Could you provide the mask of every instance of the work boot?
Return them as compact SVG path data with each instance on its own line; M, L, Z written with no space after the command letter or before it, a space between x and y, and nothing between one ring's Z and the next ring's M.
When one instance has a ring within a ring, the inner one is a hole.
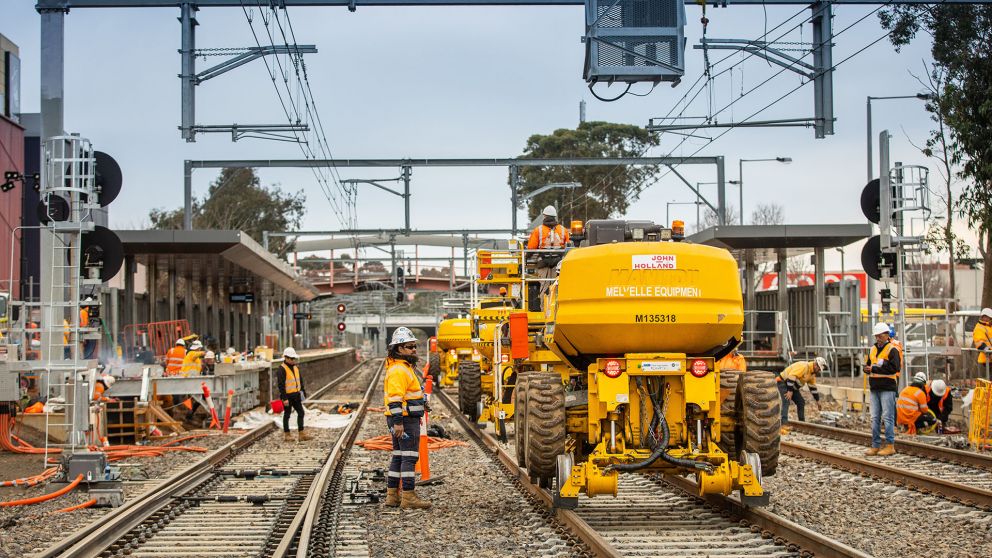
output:
M412 489L411 491L402 491L401 496L401 502L400 507L403 509L427 509L431 508L431 503L420 499Z
M311 435L304 431L299 431L298 436L298 440L301 442L305 441L310 440L312 439Z
M390 507L394 508L400 506L400 494L398 488L387 488L387 493L386 498L384 503L386 507Z
M895 454L896 452L894 444L885 444L878 452L878 456L890 456Z
M284 432L284 441L290 442L295 440L291 432Z
M880 450L881 449L876 447L872 447L865 451L864 455L867 456L875 456L879 454Z

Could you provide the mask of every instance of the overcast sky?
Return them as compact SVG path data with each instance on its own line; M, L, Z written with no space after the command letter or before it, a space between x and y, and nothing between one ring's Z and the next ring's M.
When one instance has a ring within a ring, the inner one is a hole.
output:
M583 8L575 7L403 8L290 8L298 43L316 45L320 52L306 57L314 93L333 153L337 158L468 157L512 157L520 154L528 135L577 126L579 100L587 100L587 119L645 125L650 117L665 115L703 71L702 52L691 48L701 37L700 7L688 6L686 78L676 89L663 84L645 97L628 96L611 104L592 99L583 80ZM182 160L224 158L300 158L296 144L254 140L231 143L229 134L202 135L191 145L179 137L179 28L176 9L75 9L66 17L65 130L79 133L120 161L125 177L124 191L111 207L111 225L124 229L142 225L151 208L182 205ZM793 164L755 163L745 164L745 215L759 203L781 203L789 223L863 223L858 201L865 182L865 96L914 94L922 89L910 73L923 74L930 47L924 39L897 54L885 40L839 66L834 75L836 135L818 141L807 128L737 129L703 149L699 155L725 155L728 180L737 178L737 159L789 156ZM508 228L510 215L505 169L414 169L412 192L414 228ZM256 61L197 88L197 123L212 124L286 122L263 64ZM22 63L22 111L39 111L39 17L29 0L2 0L0 31L20 46ZM873 103L875 131L888 127L893 133L893 161L928 164L906 138L922 144L930 124L919 100L898 100ZM242 9L205 9L198 13L197 48L255 45ZM262 169L262 181L306 192L309 206L304 229L337 229L338 223L309 171ZM762 7L708 8L709 38L757 38L767 26ZM713 86L712 105L722 107L779 70L753 57ZM672 175L647 190L628 212L628 218L664 220L667 201L691 201L695 197ZM401 199L371 188L358 199L358 225L363 228L403 226ZM798 85L801 77L788 71L747 96L720 117L722 121L744 118ZM874 14L835 38L835 64L884 34ZM754 119L812 117L812 85L807 85ZM875 8L867 6L836 6L834 28L837 34ZM690 155L705 142L691 139L672 152L680 138L674 136L649 155ZM767 7L768 29L802 10L802 6ZM712 167L683 166L679 170L691 181L714 181ZM194 191L200 195L217 173L203 170L194 173ZM392 171L341 170L342 177L383 178ZM807 23L781 40L810 42L812 29ZM710 98L705 92L685 115L706 115ZM672 206L672 216L695 222L693 205ZM221 59L197 60L199 71ZM737 186L728 186L728 196L736 206ZM861 251L850 249L848 268ZM648 85L636 85L633 92L646 93Z

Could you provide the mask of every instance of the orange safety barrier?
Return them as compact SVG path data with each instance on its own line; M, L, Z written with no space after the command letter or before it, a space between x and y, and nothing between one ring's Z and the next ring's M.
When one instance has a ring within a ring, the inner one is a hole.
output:
M83 475L79 474L70 484L63 488L54 492L40 496L18 500L4 502L0 502L0 507L11 507L37 504L57 498L75 489L83 479Z
M97 503L97 499L91 499L78 505L65 508L56 511L56 513L66 513L82 509L91 507Z
M157 358L164 358L167 352L175 343L177 339L189 336L191 332L187 319L179 320L127 325L123 329L124 349L128 359L134 359L137 353L137 348L146 344Z
M415 472L421 474L421 480L426 481L430 479L429 448L428 436L427 432L429 421L429 414L426 410L420 421L420 434L418 451L419 455L419 459L415 465ZM424 391L428 401L432 391L433 382L431 376L426 376L424 387Z

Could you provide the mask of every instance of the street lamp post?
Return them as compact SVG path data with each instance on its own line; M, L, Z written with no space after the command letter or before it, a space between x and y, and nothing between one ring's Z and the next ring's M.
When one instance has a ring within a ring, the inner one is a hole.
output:
M739 159L739 179L738 183L739 187L739 209L740 215L739 224L744 225L743 192L743 162L778 162L788 164L792 162L792 157L776 157L774 158L750 159Z

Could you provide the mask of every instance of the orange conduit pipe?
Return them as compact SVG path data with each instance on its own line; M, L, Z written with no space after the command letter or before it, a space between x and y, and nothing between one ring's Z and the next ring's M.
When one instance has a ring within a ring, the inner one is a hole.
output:
M56 511L56 513L67 513L81 509L89 508L97 503L97 499L91 499L78 505L65 508Z
M83 478L83 474L79 474L70 484L63 488L54 492L40 496L19 500L4 502L0 502L0 507L11 507L37 504L57 498L72 491L79 485Z
M12 434L14 424L13 417L5 413L0 415L0 448L13 453L30 454L43 454L47 451L42 448L36 448ZM61 449L57 448L50 448L47 453L61 453ZM15 439L19 445L13 445Z
M31 487L46 481L58 471L58 467L52 467L47 469L42 473L29 477L7 481L0 481L0 486L5 487L9 487L24 486Z
M356 442L356 444L368 450L377 450L390 451L393 449L390 435L383 435ZM454 447L467 446L468 442L432 437L428 437L428 450L433 451Z

